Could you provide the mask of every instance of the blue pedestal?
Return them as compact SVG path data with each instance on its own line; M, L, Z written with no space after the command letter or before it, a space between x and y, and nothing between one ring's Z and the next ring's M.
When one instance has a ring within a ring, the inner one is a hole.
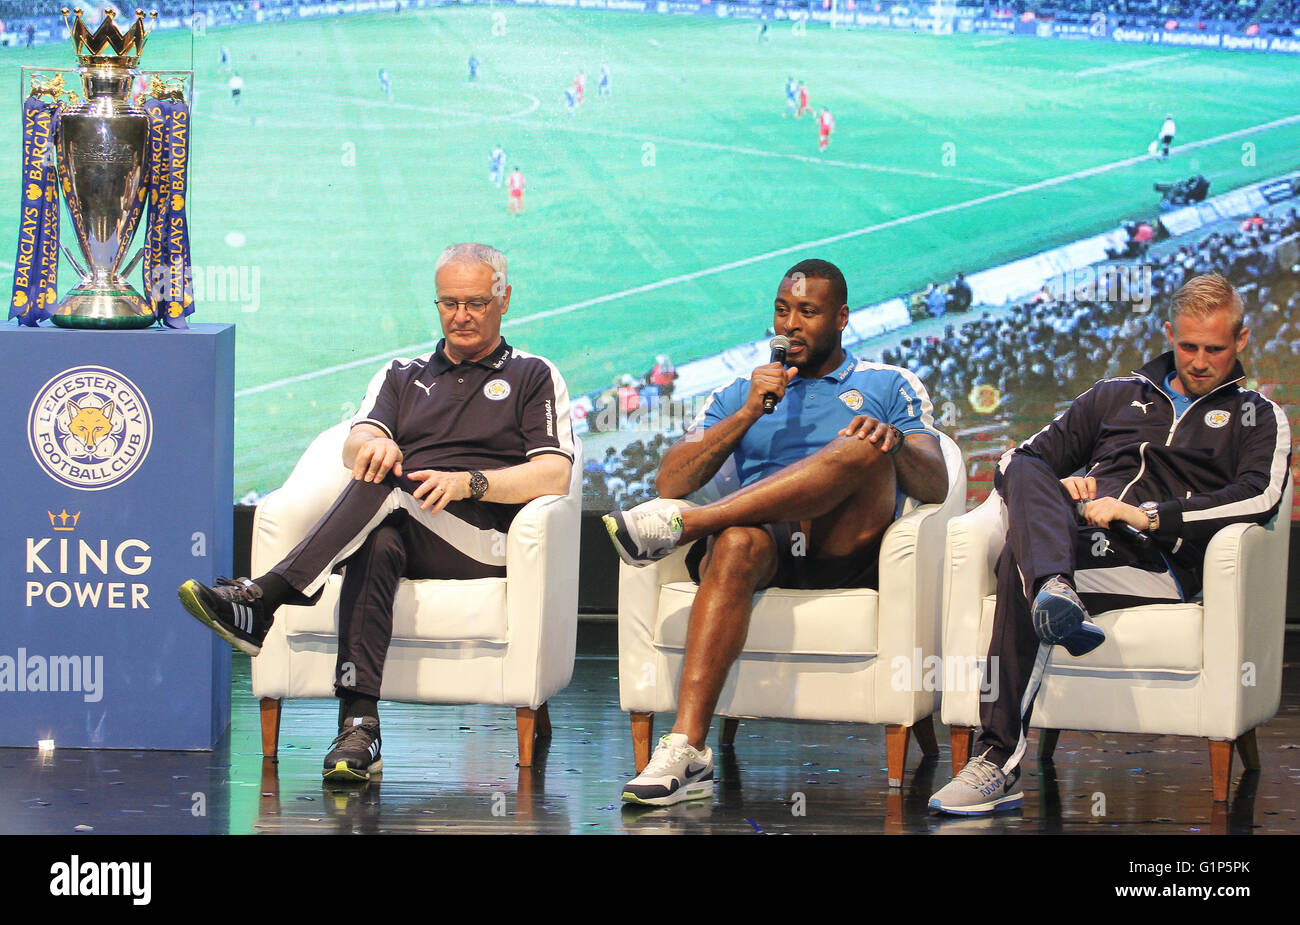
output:
M0 504L0 746L33 746L50 737L57 747L209 750L229 727L231 648L183 611L175 590L188 577L211 583L232 561L234 326L205 324L183 331L156 329L130 331L0 328Z

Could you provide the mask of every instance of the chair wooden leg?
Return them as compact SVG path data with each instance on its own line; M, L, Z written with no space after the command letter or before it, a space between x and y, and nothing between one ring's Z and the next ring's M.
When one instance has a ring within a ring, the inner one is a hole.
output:
M264 759L277 759L278 747L278 742L282 705L282 700L264 698L259 701L262 747L262 752Z
M912 726L912 731L924 755L928 757L938 756L939 750L933 724L933 715L925 717Z
M517 727L517 736L519 752L519 767L524 768L531 767L533 762L534 744L536 729L537 711L527 707L518 707L516 711Z
M733 746L738 729L739 721L734 718L727 717L723 718L719 736L720 745L725 746Z
M1051 761L1059 739L1060 730L1056 729L1043 729L1040 731L1039 744L1039 762Z
M953 772L954 776L962 770L969 760L973 737L973 727L951 726L950 733Z
M536 724L535 726L536 736L539 741L549 741L552 737L552 728L549 716L548 704L544 702L539 707L536 712Z
M1233 741L1225 741L1211 740L1209 743L1210 751L1213 796L1214 802L1223 802L1227 800L1231 776L1232 754L1234 745Z
M886 743L888 778L888 786L893 787L900 787L905 766L909 731L909 727L896 724L888 724L886 728Z
M1259 770L1261 766L1256 738L1256 729L1250 729L1235 741L1236 750L1247 770Z
M633 740L635 769L638 774L646 767L650 758L650 745L653 728L653 713L630 713Z

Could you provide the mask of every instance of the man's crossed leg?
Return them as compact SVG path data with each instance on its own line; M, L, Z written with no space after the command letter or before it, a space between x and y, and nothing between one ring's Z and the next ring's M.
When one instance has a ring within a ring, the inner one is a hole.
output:
M382 767L377 703L393 624L392 607L399 579L499 577L505 575L505 519L513 508L470 501L453 501L436 513L426 510L410 490L418 484L392 474L379 482L352 480L299 545L267 573L255 579L222 580L212 589L192 580L183 583L178 594L187 611L241 650L256 657L281 605L314 603L332 570L345 564L340 599L335 691L340 700L340 733L325 759L324 774L330 780L364 780Z
M1105 633L1093 623L1089 614L1148 604L1181 602L1184 592L1154 544L1139 545L1126 534L1078 522L1075 499L1046 464L1035 458L1018 455L1011 458L1000 488L1008 515L1008 536L996 567L997 597L986 671L997 678L989 687L998 696L980 702L981 731L969 763L928 802L931 808L952 814L973 815L1014 808L1023 804L1019 765L1024 753L1033 703L1044 680L1054 644L1078 658L1104 643Z
M678 500L656 499L631 510L607 515L605 521L623 560L636 567L670 554L675 548L703 540L688 553L688 567L700 586L691 607L675 723L642 773L625 787L624 800L660 805L707 797L712 793L712 751L705 745L710 723L726 678L747 638L754 593L769 587L829 588L874 585L880 539L894 517L897 495L894 462L874 444L855 435L836 438L817 452L718 501L698 507Z

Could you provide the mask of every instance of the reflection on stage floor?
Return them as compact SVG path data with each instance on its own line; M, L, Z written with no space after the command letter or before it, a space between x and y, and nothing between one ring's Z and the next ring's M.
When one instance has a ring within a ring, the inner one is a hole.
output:
M573 684L549 703L554 738L538 745L533 768L518 769L514 710L507 708L381 703L384 775L360 787L323 784L320 766L335 732L337 709L334 701L292 701L284 706L278 762L261 758L258 703L252 698L247 657L235 655L232 731L217 750L205 753L0 749L0 831L7 834L286 833L302 834L487 833L1042 834L1300 833L1300 674L1293 668L1300 655L1300 633L1287 633L1285 685L1279 714L1257 734L1263 770L1244 773L1236 760L1228 803L1212 801L1208 746L1186 738L1063 732L1052 763L1039 763L1034 740L1024 766L1024 808L991 817L964 819L933 815L926 806L930 794L949 779L951 770L946 728L939 726L940 756L924 761L913 745L901 790L886 786L884 728L845 724L742 721L733 748L715 745L715 799L662 808L625 808L620 799L622 785L633 773L630 723L618 706L616 628L612 621L583 621ZM657 735L670 729L671 716L655 717Z

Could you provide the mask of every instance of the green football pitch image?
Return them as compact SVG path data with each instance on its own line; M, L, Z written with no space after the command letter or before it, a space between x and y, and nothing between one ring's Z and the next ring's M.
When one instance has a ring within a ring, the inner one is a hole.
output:
M469 239L493 244L508 255L513 296L503 333L512 344L555 361L574 395L607 386L621 373L643 373L662 352L679 364L764 335L780 274L799 259L819 255L843 267L856 308L1102 231L1157 210L1152 183L1204 173L1217 193L1300 168L1300 106L1292 57L990 36L942 36L775 25L763 44L755 22L567 10L477 6L157 34L148 41L142 67L196 71L190 211L199 321L237 324L236 496L277 487L314 434L354 413L371 375L391 357L428 352L437 338L432 267L443 245ZM0 262L9 273L16 239L20 152L18 65L74 66L70 45L0 50L13 95L0 122L0 155L12 193L0 202ZM523 210L512 215L506 191L488 180L488 153L499 144L527 179ZM1178 122L1175 152L1166 162L1146 152L1167 112ZM786 115L786 79L804 82L814 114ZM837 124L826 151L819 151L814 113L829 107ZM583 103L571 108L563 96L581 70L587 76ZM610 93L599 93L601 66L610 68ZM235 72L244 82L237 101L228 86ZM76 283L65 261L59 290ZM469 57L482 62L470 81Z

